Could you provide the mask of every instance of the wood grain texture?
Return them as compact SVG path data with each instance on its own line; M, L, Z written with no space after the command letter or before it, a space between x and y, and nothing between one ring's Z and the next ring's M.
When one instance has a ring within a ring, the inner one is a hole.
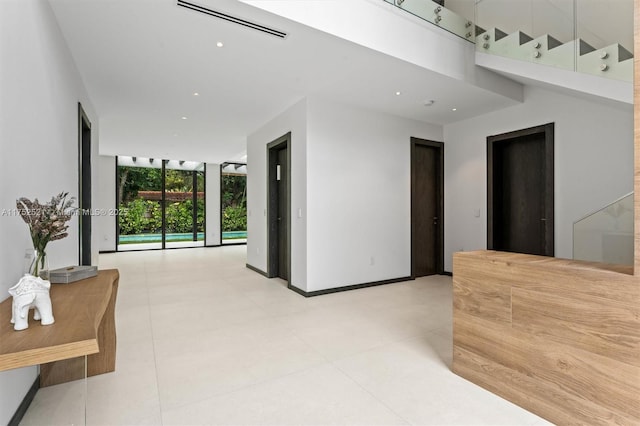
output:
M634 203L634 274L640 277L640 108L638 107L640 104L640 0L635 0L634 5L634 102Z
M98 328L98 344L101 352L87 356L87 376L92 376L115 371L116 361L116 335L115 312L115 305L117 297L118 283L117 279L113 284L109 303Z
M640 307L618 302L611 304L600 298L575 293L572 297L544 292L512 288L512 326L517 329L558 342L613 358L619 361L640 367L640 327L636 326L640 317Z
M55 324L44 326L33 320L33 312L31 312L28 329L21 331L15 331L10 323L12 300L9 298L0 303L0 371L57 361L98 353L101 349L99 339L99 331L105 312L112 314L119 275L117 270L99 271L98 276L69 284L52 285L51 295ZM115 359L115 327L106 326L103 330L114 335L107 340L113 340L113 355Z
M582 398L577 398L554 387L542 387L537 379L530 377L525 374L503 366L496 362L459 347L454 347L455 373L488 390L518 405L549 419L559 425L632 425L637 423L628 418L609 411L587 402ZM536 407L535 411L528 407Z
M84 356L62 360L40 365L40 387L44 387L51 386L75 380L84 379L86 376L86 357Z
M630 270L615 266L511 253L480 251L454 254L454 349L453 368L454 372L555 423L562 424L640 424L640 279L632 275Z
M509 323L511 319L511 301L509 295L510 285L493 276L494 274L487 274L481 279L487 284L481 288L474 286L473 282L469 282L466 274L455 271L460 278L453 283L455 293L457 296L454 300L454 308L460 311L485 317L490 318L498 322Z

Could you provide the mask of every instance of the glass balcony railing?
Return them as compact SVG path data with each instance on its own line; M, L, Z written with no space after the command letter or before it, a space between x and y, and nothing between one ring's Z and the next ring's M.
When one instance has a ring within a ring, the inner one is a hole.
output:
M633 192L574 223L573 228L573 255L574 259L626 265L633 265L634 257L634 211Z
M424 0L383 0L386 2L396 6L401 9L456 35L472 43L475 43L474 26L471 18L465 18L462 14L454 12L453 10L444 6L445 0L438 1ZM464 13L465 6L459 5ZM466 15L472 15L472 13L466 13Z
M604 77L626 81L633 81L633 0L604 1L600 0L476 0L475 21L477 26L476 45L478 51Z

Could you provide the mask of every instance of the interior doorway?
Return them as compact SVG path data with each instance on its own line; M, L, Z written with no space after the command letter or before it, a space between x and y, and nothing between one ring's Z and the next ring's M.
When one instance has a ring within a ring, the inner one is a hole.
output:
M291 171L291 159L290 150L291 132L275 140L267 145L268 171L268 206L267 210L268 230L268 268L267 273L268 277L279 277L290 283L290 271L291 241L290 236L291 222L290 218L291 204L290 193Z
M444 187L443 178L444 143L415 138L411 138L411 274L412 278L443 273L444 268L443 264L444 254L444 234L443 219L444 213L443 199Z
M92 259L91 247L92 231L92 217L91 212L92 206L91 199L92 195L91 162L91 124L80 103L78 103L78 151L79 171L78 206L80 210L79 219L79 265L91 265Z
M494 136L487 137L488 203L488 234L487 249L550 256L554 256L554 123L544 125Z

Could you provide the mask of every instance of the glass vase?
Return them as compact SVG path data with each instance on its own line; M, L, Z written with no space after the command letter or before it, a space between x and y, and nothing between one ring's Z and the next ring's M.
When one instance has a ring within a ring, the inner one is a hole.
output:
M49 261L45 251L34 249L27 249L25 252L25 263L24 272L33 276L42 278L44 280L48 280L50 270L49 265Z

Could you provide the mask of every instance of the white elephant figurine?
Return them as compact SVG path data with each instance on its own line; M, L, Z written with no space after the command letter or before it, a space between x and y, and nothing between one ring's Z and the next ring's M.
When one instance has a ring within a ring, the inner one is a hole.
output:
M31 307L35 308L34 313L34 320L41 320L41 325L49 325L54 323L51 301L49 293L51 283L38 277L33 276L29 274L25 274L16 285L9 289L9 293L13 298L11 323L14 324L14 330L23 330L28 328L28 314Z

